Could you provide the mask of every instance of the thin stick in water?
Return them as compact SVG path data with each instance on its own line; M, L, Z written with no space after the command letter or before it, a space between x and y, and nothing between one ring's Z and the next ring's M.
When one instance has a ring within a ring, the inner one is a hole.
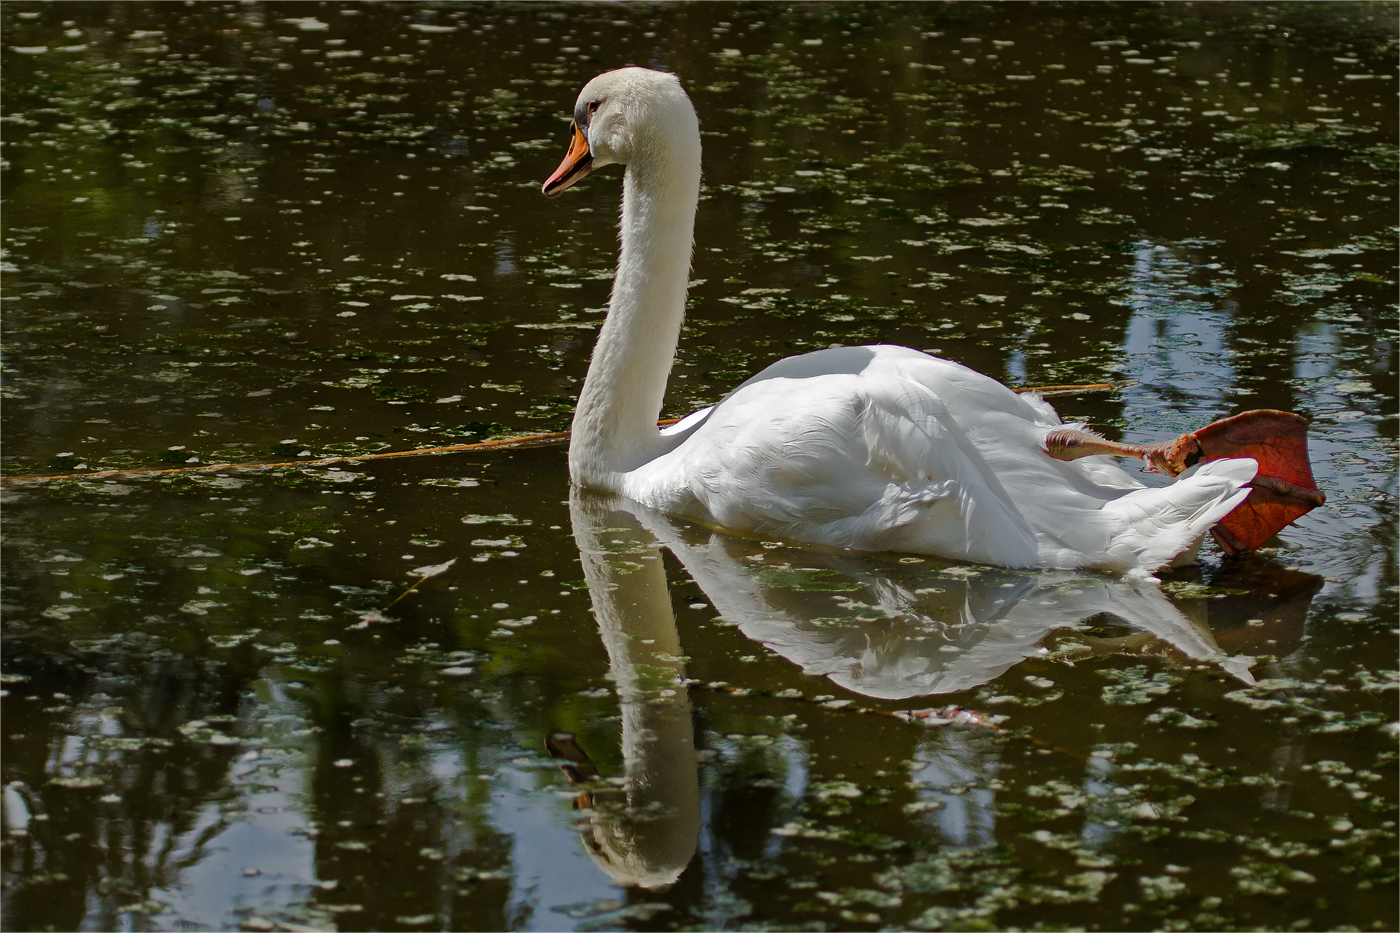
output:
M0 477L0 485L51 481L129 478L237 470L257 470L330 465L403 457L425 456L482 450L552 446L567 444L571 435L569 431L512 438L505 438L467 444L296 461L203 464L198 466L151 469L110 470L85 473ZM1042 396L1052 396L1111 391L1138 384L1134 381L1112 383L1023 387L1012 389L1018 393L1034 392ZM675 424L682 419L668 419L657 422L659 427Z

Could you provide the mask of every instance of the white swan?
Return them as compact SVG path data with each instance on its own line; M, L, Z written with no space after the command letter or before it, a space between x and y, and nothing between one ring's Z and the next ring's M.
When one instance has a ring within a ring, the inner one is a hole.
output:
M1068 462L1047 456L1047 437L1059 440L1059 457L1110 451L1089 436L1065 430L1051 407L1039 398L1019 394L965 367L909 348L883 345L829 349L779 361L736 388L720 402L663 431L656 427L684 313L701 171L699 119L675 75L633 67L602 74L586 84L576 103L571 149L542 192L554 197L601 165L624 164L620 255L609 308L575 412L569 462L573 483L626 496L652 508L698 518L731 530L845 548L904 551L1011 567L1102 568L1148 572L1171 561L1249 496L1257 462L1239 457L1199 463L1165 487L1149 489L1101 456ZM1161 449L1122 448L1127 452L1161 458Z

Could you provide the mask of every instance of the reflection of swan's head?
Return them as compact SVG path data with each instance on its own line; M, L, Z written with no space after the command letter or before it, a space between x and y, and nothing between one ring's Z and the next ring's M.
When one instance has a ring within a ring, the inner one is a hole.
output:
M667 169L692 160L698 165L699 139L698 118L676 75L637 67L629 67L601 74L588 82L579 95L574 112L573 140L567 157L542 188L545 194L553 197L580 180L597 167L617 163L637 168L643 165L657 165Z
M692 735L676 743L681 718L688 727L688 706L646 703L652 713L650 727L642 726L648 741L624 743L629 775L623 788L600 782L596 767L571 733L555 733L545 740L550 756L559 761L572 786L583 785L574 804L592 814L580 827L583 844L590 857L620 885L655 889L673 884L689 864L696 847L699 828L698 788ZM638 711L635 707L623 716L635 734Z
M698 814L678 829L676 818L664 813L660 817L646 815L596 819L582 827L582 838L585 849L596 864L606 872L617 885L656 889L667 887L675 883L688 865L695 851L698 834Z

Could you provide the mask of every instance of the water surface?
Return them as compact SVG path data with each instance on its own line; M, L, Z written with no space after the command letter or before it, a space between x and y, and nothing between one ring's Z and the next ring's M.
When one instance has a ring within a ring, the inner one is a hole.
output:
M1396 37L1394 4L598 5L13 3L4 3L5 477L76 476L4 486L4 925L10 929L1394 929L1396 925ZM324 464L316 460L566 429L611 282L620 178L606 169L554 202L537 192L562 155L576 90L597 72L629 63L677 71L698 106L706 151L690 306L665 415L712 403L761 366L797 351L880 341L926 348L1016 385L1132 381L1117 392L1056 398L1061 413L1129 441L1156 441L1250 407L1296 410L1311 419L1315 471L1329 501L1246 561L1212 550L1156 587L1103 574L1027 573L735 538L570 488L561 447ZM83 478L98 472L259 461L281 466ZM590 762L551 760L545 738L568 732Z

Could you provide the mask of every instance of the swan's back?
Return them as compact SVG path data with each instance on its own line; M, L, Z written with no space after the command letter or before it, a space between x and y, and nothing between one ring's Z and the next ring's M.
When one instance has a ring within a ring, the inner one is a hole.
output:
M1254 476L1254 461L1215 461L1162 489L1147 489L1105 458L1059 462L1043 452L1045 434L1061 424L1052 408L1038 397L1018 394L973 370L908 348L875 346L825 350L779 361L734 390L672 450L628 475L626 495L660 509L692 514L734 530L857 549L906 551L1007 566L1103 567L1151 570L1169 561L1245 497L1240 487Z

